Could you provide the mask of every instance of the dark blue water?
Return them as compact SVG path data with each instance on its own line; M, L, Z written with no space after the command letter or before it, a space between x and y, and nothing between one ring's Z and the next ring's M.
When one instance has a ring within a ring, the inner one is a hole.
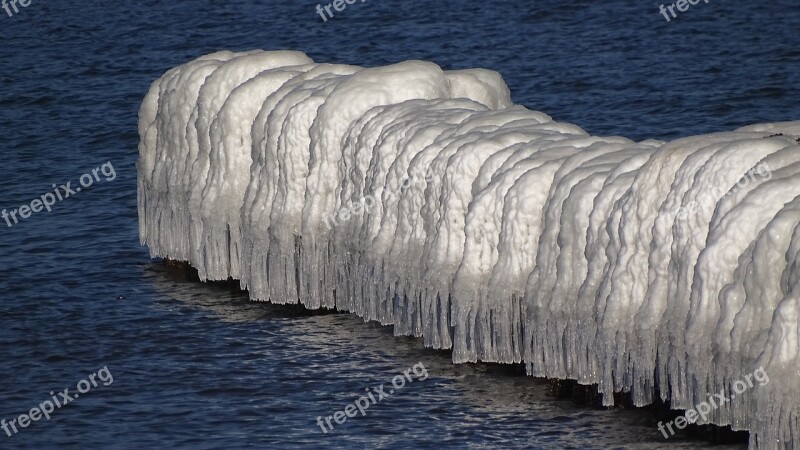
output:
M413 58L432 60L446 68L487 67L502 72L517 102L581 126L591 133L662 139L728 129L756 122L800 119L800 15L793 1L698 3L669 23L658 13L658 3L611 1L406 2L383 0L357 2L324 24L312 2L145 0L131 2L34 0L11 18L0 8L0 208L14 210L70 181L73 191L83 175L107 163L115 177L99 175L88 187L10 226L0 221L0 418L10 422L68 387L74 395L78 382L106 367L113 378L9 437L0 429L0 448L230 448L339 447L343 448L476 447L516 448L706 446L706 441L680 435L665 442L650 411L591 408L553 397L547 384L494 365L451 366L448 353L423 349L420 340L393 337L391 330L342 314L312 315L288 308L248 302L246 295L221 285L200 284L150 258L138 244L136 209L137 108L150 83L169 68L215 49L296 49L317 60L375 66ZM314 420L342 409L371 387L391 383L392 377L420 362L429 373L324 435Z

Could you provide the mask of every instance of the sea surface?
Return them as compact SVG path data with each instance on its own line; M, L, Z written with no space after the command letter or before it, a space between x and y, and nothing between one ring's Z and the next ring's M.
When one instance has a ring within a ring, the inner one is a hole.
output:
M409 59L432 60L446 69L486 67L502 73L516 102L578 125L593 134L665 139L730 129L752 123L800 119L800 12L794 0L701 2L667 22L655 2L610 1L358 1L324 22L312 1L219 0L57 1L33 0L11 17L0 8L0 206L9 212L49 193L63 196L50 208L18 221L0 222L0 419L10 422L67 389L71 397L94 376L97 385L37 421L9 435L0 428L0 448L681 448L711 446L704 429L665 440L656 427L662 415L654 409L600 408L555 395L549 383L527 377L516 366L451 365L449 353L425 349L419 339L393 337L392 330L346 314L312 314L296 308L249 302L246 295L225 284L195 282L184 270L167 267L138 244L136 203L137 111L150 83L170 67L219 49L292 49L304 51L317 61L377 66ZM315 420L341 410L367 392L416 365L426 372L359 415L324 433ZM91 186L62 198L96 167Z

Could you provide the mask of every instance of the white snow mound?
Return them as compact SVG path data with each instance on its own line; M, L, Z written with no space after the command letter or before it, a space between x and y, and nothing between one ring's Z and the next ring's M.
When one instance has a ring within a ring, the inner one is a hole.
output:
M525 362L530 375L597 383L606 403L613 404L613 392L629 391L639 407L660 396L674 408L691 409L720 393L728 398L696 421L751 430L751 448L800 447L800 121L753 125L732 131L664 141L591 136L575 125L553 121L548 115L513 104L500 74L484 69L445 71L431 62L412 61L376 68L316 63L298 51L259 51L216 52L172 69L152 84L139 112L138 204L140 237L153 256L188 261L205 280L239 279L253 299L338 309L394 326L395 334L422 336L427 346L453 350L453 361Z

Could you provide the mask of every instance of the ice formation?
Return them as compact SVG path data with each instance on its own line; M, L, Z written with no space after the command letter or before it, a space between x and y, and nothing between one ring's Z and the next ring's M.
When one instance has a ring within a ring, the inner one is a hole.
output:
M637 405L646 405L659 395L675 408L689 409L721 391L731 398L700 421L751 430L751 447L800 446L800 121L759 125L667 142L591 136L578 127L514 104L498 73L483 69L444 71L431 62L411 61L377 68L315 63L301 52L217 52L172 69L154 82L142 105L139 118L138 201L141 239L153 255L189 261L204 279L239 279L254 299L349 311L394 327L396 334L422 336L427 346L452 349L454 361L522 362L532 375L597 383L608 405L617 391L629 391ZM734 395L734 384L762 366L771 382L753 386L746 394Z

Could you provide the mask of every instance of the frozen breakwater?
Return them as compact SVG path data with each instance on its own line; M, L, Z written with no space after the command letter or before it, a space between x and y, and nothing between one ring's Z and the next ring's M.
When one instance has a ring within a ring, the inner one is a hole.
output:
M732 131L666 141L590 136L579 127L514 104L499 73L483 69L444 71L431 62L411 61L377 68L315 63L301 52L216 52L170 70L152 84L139 112L138 202L140 238L153 256L188 261L205 280L239 279L253 299L348 311L393 327L396 334L421 336L428 347L452 349L454 361L525 362L530 375L598 383L606 404L612 404L614 391L629 391L636 405L649 404L657 395L678 409L690 409L721 392L729 399L697 421L751 430L751 447L800 449L800 121L753 125ZM734 384L761 367L771 380L741 393Z

